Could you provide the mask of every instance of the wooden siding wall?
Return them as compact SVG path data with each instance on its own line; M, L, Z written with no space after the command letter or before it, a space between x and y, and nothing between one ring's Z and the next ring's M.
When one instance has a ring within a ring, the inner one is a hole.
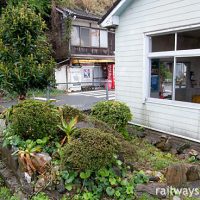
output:
M154 31L171 28L174 27L183 26L200 23L200 0L133 0L133 2L120 17L120 24L116 31L116 90L116 99L125 102L130 106L134 116L133 122L144 125L149 127L195 139L200 140L200 106L198 105L193 108L187 108L183 106L175 105L168 105L153 103L144 103L143 99L145 95L143 89L145 81L144 70L145 72L144 59L144 33Z

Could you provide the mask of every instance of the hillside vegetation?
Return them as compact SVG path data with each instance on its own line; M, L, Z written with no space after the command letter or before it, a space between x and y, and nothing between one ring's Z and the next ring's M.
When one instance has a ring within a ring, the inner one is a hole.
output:
M84 10L97 14L101 15L106 13L106 12L112 5L115 1L116 0L100 0L102 1L96 0L73 0L75 1L75 5Z

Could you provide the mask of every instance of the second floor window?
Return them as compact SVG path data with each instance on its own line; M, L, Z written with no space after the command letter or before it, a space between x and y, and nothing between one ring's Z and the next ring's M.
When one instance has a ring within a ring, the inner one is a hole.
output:
M81 41L81 46L86 47L90 47L91 45L91 43L90 38L91 40L90 33L90 29L86 28L81 28L80 36L82 37L80 37Z
M73 26L72 32L71 41L72 46L91 47L96 48L108 48L108 32L105 30L96 29L92 28L83 27Z

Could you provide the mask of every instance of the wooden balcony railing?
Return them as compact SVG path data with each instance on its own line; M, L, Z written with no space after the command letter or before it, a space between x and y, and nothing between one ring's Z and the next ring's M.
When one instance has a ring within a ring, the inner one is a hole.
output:
M114 56L114 51L108 48L101 48L87 47L83 47L71 46L70 52L72 53L70 54L75 54L90 55L101 55Z

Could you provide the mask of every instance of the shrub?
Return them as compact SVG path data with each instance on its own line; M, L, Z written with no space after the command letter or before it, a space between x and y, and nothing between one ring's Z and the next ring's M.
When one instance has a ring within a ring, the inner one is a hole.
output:
M83 170L96 170L107 166L113 162L114 156L118 151L118 147L119 145L116 138L111 134L107 133L105 133L97 129L93 128L84 128L76 131L74 138L70 144L65 145L62 151L62 157L61 155L62 165L65 166L69 166Z
M81 111L77 109L67 105L66 105L62 107L63 117L64 119L71 120L73 118L78 117L78 120L81 121L85 119L86 115Z
M56 107L55 107L49 103L31 100L26 100L13 107L10 113L9 122L10 122L10 126L14 133L16 135L20 136L23 140L30 139L41 139L47 136L52 137L50 136L55 137L55 135L57 135L58 126L60 118L59 117L59 113Z
M126 104L120 102L114 101L107 101L103 102L100 102L95 105L92 109L92 113L91 111L92 116L96 117L96 118L105 122L112 126L115 129L121 131L123 131L127 124L132 118L132 116L131 112L129 108Z

